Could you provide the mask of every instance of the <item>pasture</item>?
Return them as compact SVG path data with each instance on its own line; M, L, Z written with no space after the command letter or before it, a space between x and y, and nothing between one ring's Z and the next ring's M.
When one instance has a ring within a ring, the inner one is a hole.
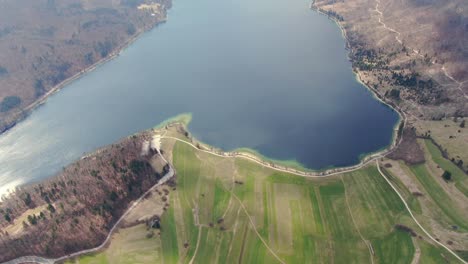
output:
M176 180L177 186L170 194L170 207L162 216L160 235L146 241L147 246L139 246L140 249L148 248L150 255L156 263L365 263L411 263L418 248L420 260L452 259L449 253L427 242L422 233L414 224L400 199L382 177L374 165L349 173L325 178L306 178L276 171L246 160L229 157L220 157L200 151L187 144L175 142L171 151L173 164L177 172ZM96 255L81 258L78 263L109 263L109 256L116 255L114 241L107 250ZM412 237L409 232L394 227L398 224L404 225L413 230L419 237ZM143 263L132 259L129 263ZM405 187L400 183L400 189Z

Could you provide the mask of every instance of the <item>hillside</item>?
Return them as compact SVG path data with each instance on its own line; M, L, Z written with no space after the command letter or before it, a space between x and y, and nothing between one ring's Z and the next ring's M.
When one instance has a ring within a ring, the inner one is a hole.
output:
M325 0L316 0L312 7L329 16L341 26L346 36L354 71L358 74L360 80L370 88L380 97L400 109L406 120L406 127L415 127L417 136L430 137L435 141L446 156L466 172L468 172L468 152L460 150L468 148L465 125L468 109L468 2L463 0L445 1L417 0L388 1L372 0L349 0L345 1Z
M131 203L138 198L159 181L169 168L153 148L149 148L151 134L147 132L124 139L117 143L99 150L92 154L86 156L63 169L59 174L44 182L18 188L16 192L0 202L0 262L5 261L25 255L34 255L50 257L60 257L84 249L96 247L103 242L109 231Z
M460 263L453 255L436 242L442 243L458 254L466 256L468 245L466 239L468 224L466 189L468 182L455 167L446 167L446 163L440 163L443 168L451 171L454 176L450 182L442 182L434 161L441 162L439 153L427 151L424 141L416 143L423 149L427 162L416 165L408 165L403 162L383 159L350 172L318 177L305 177L282 171L277 167L268 167L268 163L257 163L243 155L235 157L233 153L225 153L199 142L186 133L184 128L176 125L155 132L160 134L165 155L177 172L174 187L165 186L155 191L123 221L127 224L114 234L107 248L96 253L70 259L68 263L275 263ZM424 229L428 231L432 239L416 223L393 187L400 193L414 216Z
M120 49L141 33L164 21L166 17L166 11L172 3L167 0L8 0L1 0L0 6L0 133L15 124L18 119L24 117L38 102L60 86L64 81L81 73L86 69L92 68L96 63L116 55Z
M212 263L314 263L318 262L357 263L457 263L460 256L466 257L468 250L466 236L468 229L468 180L460 169L444 158L430 140L417 139L415 143L424 157L424 161L414 164L383 158L374 158L373 162L340 173L333 169L316 174L286 168L248 153L236 152L226 153L198 141L179 123L169 123L163 127L136 135L84 157L47 182L24 187L0 205L5 218L0 221L2 231L0 251L9 253L3 260L24 255L33 255L58 258L69 263L196 263L208 261ZM167 168L162 160L167 160L176 172L175 178L162 185L154 185ZM114 230L108 243L99 250L71 257L65 255L100 245L110 230ZM164 158L151 151L156 137ZM115 230L111 228L132 202L131 207ZM132 203L147 190L149 190L138 203ZM450 178L440 176L450 172Z
M468 74L466 70L468 66L468 37L467 33L468 13L468 3L462 0L444 1L405 0L401 1L357 0L342 1L326 0L317 0L313 6L335 18L343 28L347 36L353 67L358 73L362 81L372 88L381 95L391 100L415 118L432 119L437 119L448 116L468 116Z

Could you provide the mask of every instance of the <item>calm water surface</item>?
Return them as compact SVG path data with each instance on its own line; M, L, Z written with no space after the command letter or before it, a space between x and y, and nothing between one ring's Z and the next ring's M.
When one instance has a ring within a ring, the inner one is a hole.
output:
M0 192L19 184L35 181L52 175L84 153L113 142L132 133L149 128L168 118L184 112L194 113L190 129L199 140L229 150L240 147L252 148L271 158L296 160L307 167L317 169L333 165L342 166L357 163L360 154L375 151L390 144L393 128L398 118L397 114L374 99L369 91L355 80L344 47L344 40L337 26L325 17L308 9L309 1L300 0L175 0L167 23L144 35L117 58L69 85L16 127L0 137Z

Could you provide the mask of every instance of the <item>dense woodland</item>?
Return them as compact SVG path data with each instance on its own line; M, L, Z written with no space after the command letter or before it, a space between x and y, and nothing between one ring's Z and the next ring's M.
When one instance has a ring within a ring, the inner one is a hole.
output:
M81 250L98 246L103 242L110 229L127 208L130 202L138 198L159 180L169 169L168 164L156 170L150 165L150 160L158 157L154 152L141 156L142 142L150 138L150 134L145 133L130 137L85 157L65 168L56 176L46 182L23 187L10 196L3 199L0 205L0 228L4 231L0 232L0 263L24 255L34 255L52 257L57 257Z
M140 33L153 27L166 19L166 11L171 5L171 0L127 0L113 1L91 0L5 0L0 2L0 133L14 125L17 120L25 116L30 109L28 107L42 98L50 90L60 85L66 80L99 62L110 57ZM139 8L141 4L154 5L156 8Z

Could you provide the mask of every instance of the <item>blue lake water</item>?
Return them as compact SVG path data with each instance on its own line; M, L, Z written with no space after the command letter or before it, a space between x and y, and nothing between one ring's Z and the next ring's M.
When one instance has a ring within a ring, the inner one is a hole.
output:
M68 85L64 90L49 98L46 104L35 111L24 121L0 137L0 192L19 184L35 181L51 176L63 167L87 152L138 131L150 128L164 120L181 113L190 112L193 118L189 128L198 139L226 150L247 146L273 159L297 160L306 167L316 169L332 166L343 166L357 163L361 154L375 151L391 143L393 128L399 117L394 111L377 101L367 89L356 81L345 48L345 42L338 27L325 17L309 9L309 2L301 0L201 0L197 1L175 0L169 13L168 22L143 35L117 58Z

